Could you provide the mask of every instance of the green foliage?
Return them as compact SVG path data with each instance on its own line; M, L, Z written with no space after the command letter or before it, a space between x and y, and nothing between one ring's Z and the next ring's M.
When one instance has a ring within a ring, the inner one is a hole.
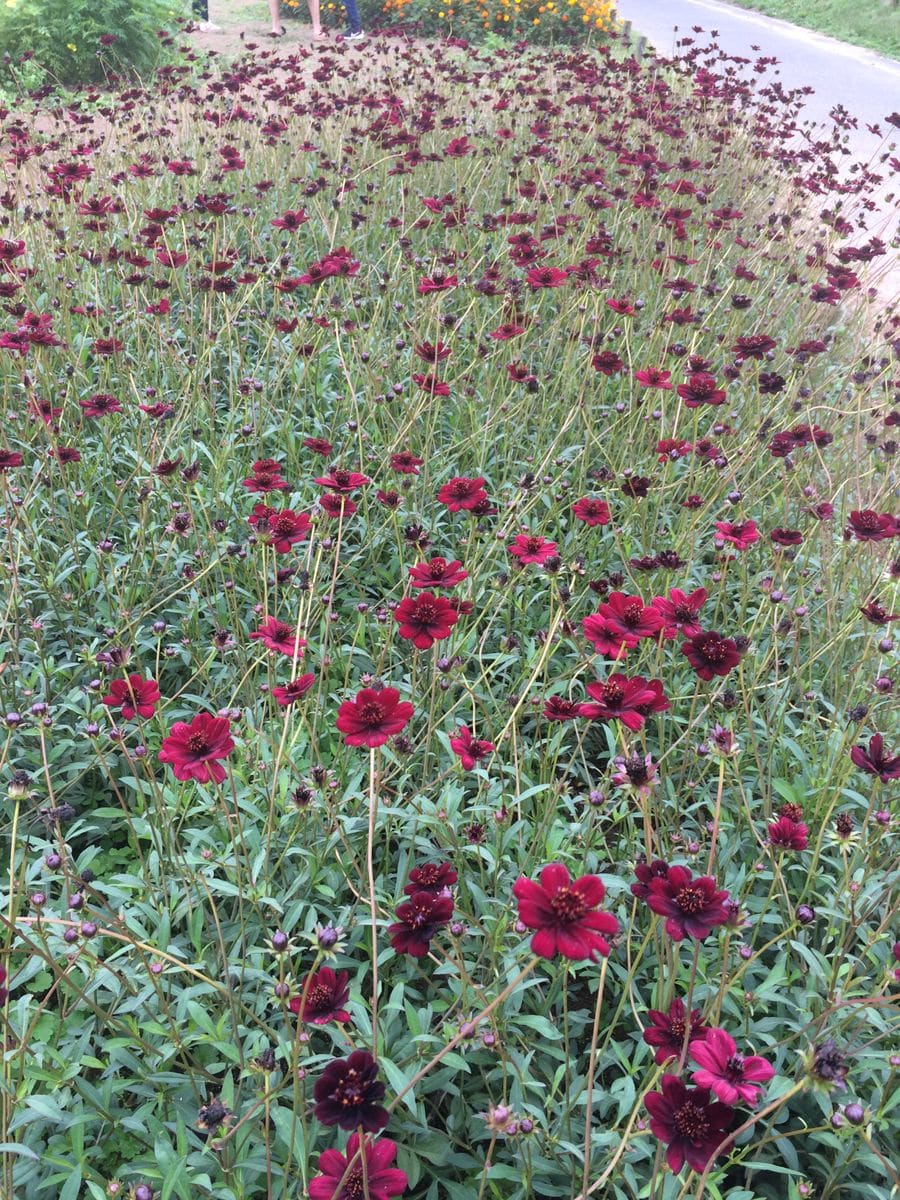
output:
M116 75L146 75L169 55L171 29L186 13L180 0L7 0L0 7L0 87L24 92L46 84L67 86L102 82ZM110 44L103 44L110 36L116 39Z
M734 0L738 5L795 23L850 43L870 48L886 55L900 58L900 9L895 0L868 0L864 3L854 0Z

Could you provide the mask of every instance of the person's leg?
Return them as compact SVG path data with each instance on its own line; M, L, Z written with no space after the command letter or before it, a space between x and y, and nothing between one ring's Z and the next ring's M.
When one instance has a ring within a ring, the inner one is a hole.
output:
M320 0L307 0L307 2L314 38L318 39L324 36L321 24L320 13Z
M280 18L280 0L268 0L268 4L271 21L272 33L279 34L282 32L283 28Z
M348 20L349 30L350 34L358 34L362 32L362 28L356 0L344 0Z

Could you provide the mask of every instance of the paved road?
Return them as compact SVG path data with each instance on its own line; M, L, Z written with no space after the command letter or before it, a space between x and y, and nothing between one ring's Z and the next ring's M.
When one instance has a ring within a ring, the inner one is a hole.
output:
M841 104L859 120L860 132L851 139L854 148L869 152L874 144L864 125L882 123L885 116L900 109L900 63L865 49L852 46L790 24L714 0L618 0L617 9L621 18L632 22L635 32L644 34L661 54L673 54L677 38L698 36L691 32L692 25L718 31L717 43L728 53L756 57L750 47L757 46L761 55L778 57L780 78L786 87L812 86L816 93L807 98L807 112L812 120L830 123L828 114L835 104ZM885 21L899 18L888 9L884 9ZM900 133L890 130L896 141L900 142ZM880 3L880 0L860 0L860 3Z

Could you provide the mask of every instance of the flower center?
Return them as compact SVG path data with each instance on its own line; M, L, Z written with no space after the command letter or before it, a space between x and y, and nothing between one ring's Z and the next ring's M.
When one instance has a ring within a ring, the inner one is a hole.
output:
M361 1166L356 1164L351 1170L342 1186L338 1200L362 1200L366 1193Z
M282 514L269 521L269 528L272 533L282 535L290 534L294 528L294 518L286 514Z
M721 663L725 659L727 652L727 647L722 639L714 635L710 635L703 642L701 646L701 651L704 657L711 663Z
M744 1071L744 1057L738 1053L729 1058L726 1064L724 1073L729 1080L736 1082L742 1080Z
M680 604L675 606L675 618L680 622L689 623L694 617L694 611L688 604Z
M330 1009L332 1005L332 993L330 989L322 983L317 983L310 989L307 1000L308 1006L313 1010L322 1012Z
M359 711L359 718L362 723L369 727L374 728L380 725L384 719L385 715L384 709L380 703L374 701L370 701L362 705Z
M542 546L542 539L538 537L527 537L525 543L526 550L529 554L533 554L539 552Z
M357 1071L351 1068L337 1085L332 1095L332 1099L336 1100L342 1107L359 1107L365 1103L367 1092L365 1081L361 1080Z
M205 755L210 750L208 738L204 732L193 732L187 739L187 747L190 752L195 755Z
M602 686L604 701L608 707L619 707L624 699L624 691L619 684L612 682L605 682Z
M695 1141L701 1140L708 1134L709 1126L704 1110L691 1101L686 1101L675 1114L673 1123L679 1135L683 1138Z
M415 622L422 625L428 625L434 623L436 616L436 609L433 604L427 601L420 601L416 607L415 614Z
M634 601L625 606L622 615L623 622L629 626L634 627L640 623L643 611L643 605L638 601Z
M581 895L570 888L564 886L549 900L554 913L561 923L572 923L578 920L587 912L587 905Z
M676 901L682 911L688 914L694 914L700 911L705 907L706 899L704 892L698 888L689 886L685 886L679 890L676 896Z

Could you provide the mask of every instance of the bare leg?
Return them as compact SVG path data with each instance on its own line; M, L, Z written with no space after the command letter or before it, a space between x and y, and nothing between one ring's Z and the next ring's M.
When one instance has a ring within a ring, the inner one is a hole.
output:
M282 26L280 18L280 0L268 0L269 13L271 18L272 32L276 34L280 34L282 30Z
M307 0L314 38L318 39L324 36L321 24L320 15L320 0Z

